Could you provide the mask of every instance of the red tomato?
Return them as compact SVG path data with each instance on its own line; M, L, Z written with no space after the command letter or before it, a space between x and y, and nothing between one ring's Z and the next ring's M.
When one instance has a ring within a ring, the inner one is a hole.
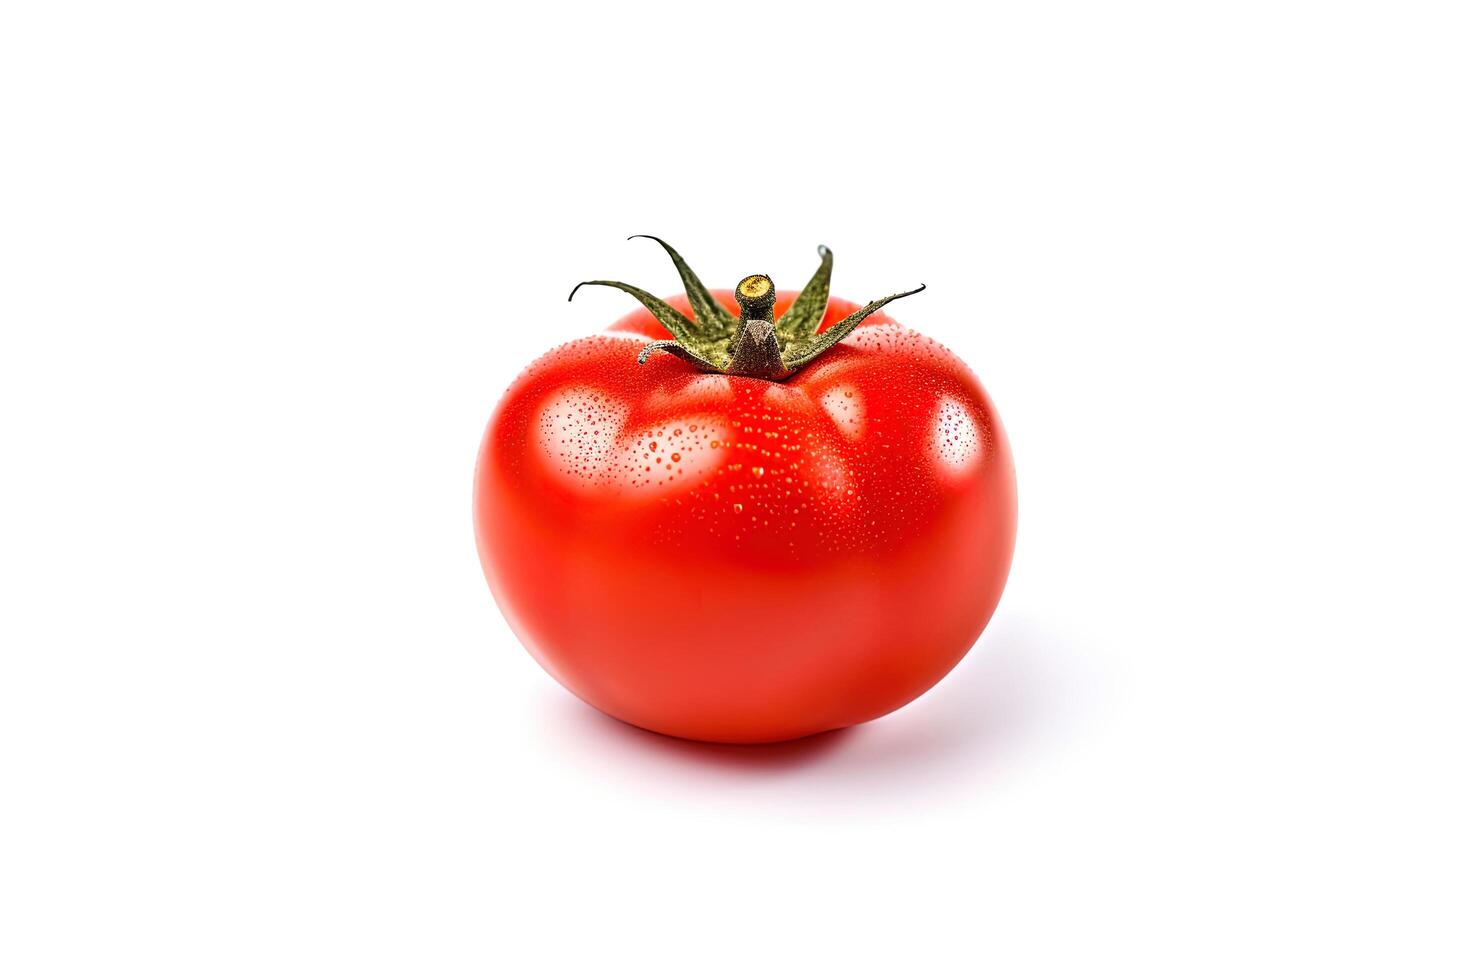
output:
M584 701L625 722L668 735L720 742L772 742L862 723L903 706L939 681L973 645L998 604L1013 553L1016 500L1011 453L995 409L974 375L945 348L878 313L787 381L703 372L675 357L656 355L639 365L639 349L670 334L653 315L641 309L613 325L608 333L568 343L539 359L512 384L489 422L477 464L473 509L480 557L495 598L519 638L549 673ZM822 321L823 330L859 308L833 298ZM779 318L796 294L778 293L774 315ZM733 293L712 294L725 310L738 310ZM687 316L692 306L682 295L666 301Z

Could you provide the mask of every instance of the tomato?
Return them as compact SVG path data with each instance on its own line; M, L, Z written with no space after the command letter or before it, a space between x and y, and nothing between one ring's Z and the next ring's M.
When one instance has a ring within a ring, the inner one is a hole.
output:
M861 723L895 710L937 683L972 647L997 606L1010 567L1015 533L1015 481L1010 449L994 407L972 372L946 348L876 312L808 363L781 379L704 369L673 348L669 321L684 332L700 318L739 323L739 338L779 329L794 300L810 315L807 348L864 307L827 296L825 281L798 294L777 291L764 276L743 280L737 292L708 292L688 273L688 295L660 301L617 283L649 304L600 334L563 345L537 360L514 381L494 412L481 445L475 476L474 515L479 555L493 594L517 636L550 674L584 701L625 722L668 735L719 742L772 742ZM728 337L692 345L711 362L725 359ZM749 317L751 290L765 293L765 321ZM754 361L767 375L783 374L782 361Z

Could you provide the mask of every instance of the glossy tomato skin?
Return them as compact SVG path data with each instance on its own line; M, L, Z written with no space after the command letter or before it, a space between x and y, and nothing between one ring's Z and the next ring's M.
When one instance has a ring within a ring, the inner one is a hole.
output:
M947 350L879 313L788 382L702 374L675 357L656 353L641 367L635 358L648 339L668 336L653 317L640 309L601 335L569 343L540 358L511 385L488 425L475 473L474 516L480 558L495 598L517 635L548 672L589 704L625 722L668 735L719 742L779 741L868 721L904 705L940 680L973 645L996 608L1009 570L1015 537L1015 481L1010 449L994 407L973 374ZM854 311L856 304L832 299L824 326ZM732 294L715 292L716 300L735 311ZM782 293L777 316L795 295ZM687 314L686 299L668 300Z

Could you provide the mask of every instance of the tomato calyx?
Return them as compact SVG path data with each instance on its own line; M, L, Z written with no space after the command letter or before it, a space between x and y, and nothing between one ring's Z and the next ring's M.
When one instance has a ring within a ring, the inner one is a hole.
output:
M871 302L819 333L828 302L833 256L825 246L819 246L820 266L781 318L774 317L775 286L769 275L751 275L741 280L734 292L741 311L738 317L717 303L683 258L663 240L649 235L633 235L655 241L667 252L683 281L694 320L646 291L619 281L589 280L578 284L569 296L569 302L584 284L613 287L635 297L669 332L673 339L651 342L637 355L640 366L656 351L677 356L704 372L741 375L773 381L785 380L821 356L867 318L888 303L924 290L924 285Z

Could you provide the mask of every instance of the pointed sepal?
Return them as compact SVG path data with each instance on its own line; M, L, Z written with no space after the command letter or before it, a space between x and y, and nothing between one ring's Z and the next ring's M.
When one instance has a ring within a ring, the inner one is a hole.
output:
M833 252L824 246L819 246L818 250L821 260L818 269L784 314L775 324L777 338L783 350L789 350L795 345L801 345L811 340L819 328L828 304L833 262Z
M687 347L696 347L701 345L696 326L684 314L645 290L618 281L590 280L578 284L568 297L569 302L583 285L597 285L615 288L633 296L666 328L676 341Z
M922 284L916 289L891 295L869 303L794 350L788 351L784 359L789 369L793 372L811 362L839 342L867 318L892 301L923 291L927 287Z
M733 332L739 320L714 300L709 291L678 252L665 241L653 235L634 235L629 238L646 238L654 241L665 250L679 274L695 317L695 324L698 332L702 339L728 338Z
M702 371L712 373L719 373L722 369L675 341L658 341L649 344L642 349L637 358L637 363L641 365L645 363L651 354L662 351L678 357L693 365Z

